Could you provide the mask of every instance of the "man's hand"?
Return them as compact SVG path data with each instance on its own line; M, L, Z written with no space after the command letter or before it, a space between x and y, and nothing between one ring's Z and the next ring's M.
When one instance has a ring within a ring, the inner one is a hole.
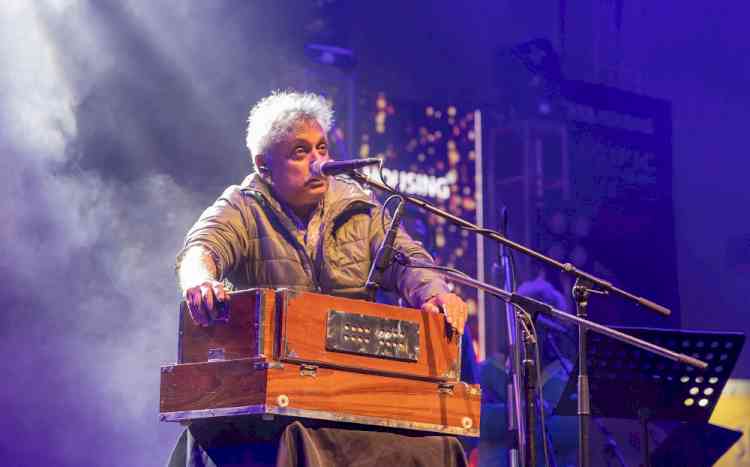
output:
M444 293L432 297L422 304L421 309L425 311L445 314L446 321L460 334L463 334L464 328L468 314L468 306L458 295L451 293Z
M217 319L225 319L229 316L219 316L219 302L228 302L230 297L224 287L224 283L213 280L206 280L199 284L186 289L184 296L193 321L200 326L207 326Z

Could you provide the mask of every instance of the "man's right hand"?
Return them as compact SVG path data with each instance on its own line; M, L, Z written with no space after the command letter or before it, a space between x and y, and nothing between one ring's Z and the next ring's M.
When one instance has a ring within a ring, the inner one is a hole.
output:
M227 319L229 315L223 316L219 316L221 307L220 303L227 303L230 297L222 282L211 280L206 280L199 284L186 289L184 295L191 317L196 324L202 326L207 326L217 319Z

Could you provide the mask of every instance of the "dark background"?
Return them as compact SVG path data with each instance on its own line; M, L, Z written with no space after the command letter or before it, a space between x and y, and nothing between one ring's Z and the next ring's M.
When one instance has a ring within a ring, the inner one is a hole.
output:
M304 44L314 41L351 47L359 62L352 71L358 90L387 90L394 98L482 106L503 96L493 69L497 49L547 36L560 54L562 72L567 78L605 84L672 103L672 199L675 239L661 246L675 251L681 322L687 329L748 330L744 309L750 275L750 222L745 205L749 198L745 141L750 75L745 2L709 4L605 0L575 2L479 1L466 5L445 1L384 2L370 3L332 1L182 2L41 0L4 2L0 9L0 144L4 222L0 231L4 307L0 322L4 383L0 387L3 404L1 455L7 465L162 465L180 428L158 422L158 364L175 360L177 291L173 271L174 255L188 226L227 184L239 182L248 170L243 130L248 108L275 88L317 88L328 73L345 84L340 72L313 64L304 54ZM750 362L742 357L735 376L749 376Z

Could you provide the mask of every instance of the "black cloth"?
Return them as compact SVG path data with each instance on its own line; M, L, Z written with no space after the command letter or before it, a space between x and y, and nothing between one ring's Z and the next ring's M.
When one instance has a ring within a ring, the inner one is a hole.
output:
M195 423L181 435L169 461L168 467L249 467L322 467L349 466L353 467L398 466L431 467L436 466L455 467L468 466L461 443L454 437L390 431L368 430L348 425L331 424L309 420L281 420L271 423L244 417L242 420Z

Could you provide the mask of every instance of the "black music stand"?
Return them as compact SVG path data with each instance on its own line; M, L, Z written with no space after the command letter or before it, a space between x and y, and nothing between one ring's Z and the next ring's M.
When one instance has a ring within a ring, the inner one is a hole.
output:
M703 370L679 363L599 334L589 333L588 365L592 416L641 420L643 434L647 433L649 421L660 420L706 424L735 365L745 341L744 333L737 333L640 328L615 328L620 331L674 351L684 353L707 362L709 366ZM570 378L554 412L558 415L577 416L577 381ZM645 466L653 465L649 455L648 436L644 436L643 448ZM578 374L576 366L571 374Z

